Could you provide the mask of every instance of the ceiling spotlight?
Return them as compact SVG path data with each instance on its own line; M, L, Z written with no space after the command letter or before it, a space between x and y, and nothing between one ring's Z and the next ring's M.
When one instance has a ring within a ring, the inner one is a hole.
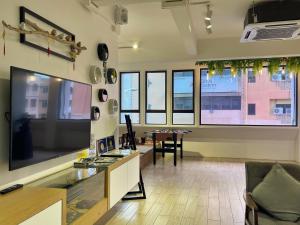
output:
M132 48L134 49L138 49L139 47L137 43L136 43L134 44L133 44Z
M119 46L118 49L132 49L137 50L139 47L138 43L135 43L131 45Z
M212 18L212 10L210 10L210 5L207 5L207 12L205 18L205 20L210 21Z
M210 10L210 5L208 4L209 5L205 5L207 6L207 10L206 15L204 18L205 26L206 26L206 30L210 35L212 32L212 23L211 25L212 15L213 13L211 9Z

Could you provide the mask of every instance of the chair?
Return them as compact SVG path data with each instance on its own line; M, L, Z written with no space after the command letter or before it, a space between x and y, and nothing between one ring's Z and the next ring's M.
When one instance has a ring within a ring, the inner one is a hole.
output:
M265 213L255 202L251 196L251 194L254 189L264 178L271 169L275 163L265 162L246 162L245 166L246 172L246 190L244 194L244 199L246 204L245 219L245 224L248 225L300 225L300 221L296 222L296 223L278 220L270 215ZM281 164L282 167L292 176L300 182L300 166L296 164Z
M156 162L156 153L161 151L163 159L165 157L165 153L173 153L174 155L174 166L176 166L177 162L177 134L175 133L154 133L152 134L153 146L153 163L155 166ZM171 141L174 143L164 143L167 141ZM161 147L158 146L158 145L161 141Z

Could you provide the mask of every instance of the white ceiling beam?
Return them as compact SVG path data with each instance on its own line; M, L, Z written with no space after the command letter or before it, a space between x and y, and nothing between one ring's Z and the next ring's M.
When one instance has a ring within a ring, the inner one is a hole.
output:
M189 8L184 6L182 7L176 7L170 8L170 10L174 19L176 24L184 43L185 48L188 54L193 56L197 55L198 52L197 47L197 39L195 33L190 15Z

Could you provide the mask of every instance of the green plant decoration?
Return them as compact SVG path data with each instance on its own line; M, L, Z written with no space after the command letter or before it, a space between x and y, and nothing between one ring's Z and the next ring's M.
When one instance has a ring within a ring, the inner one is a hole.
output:
M219 75L223 75L225 67L225 65L223 61L216 61L215 65L216 69L216 71Z
M286 70L294 75L300 74L300 57L282 57L280 58L265 58L249 59L227 60L205 61L197 61L195 65L203 66L207 66L209 71L209 76L212 76L216 74L222 75L224 71L225 67L231 67L232 75L240 75L240 72L246 73L247 68L253 68L254 75L260 74L264 66L268 66L268 70L271 75L279 71L280 66L286 66Z
M263 60L259 59L255 59L254 61L253 59L253 64L252 66L254 75L257 75L262 73L263 67Z
M272 75L278 72L279 68L281 64L281 60L278 58L271 58L273 59L269 59L268 70L269 74Z

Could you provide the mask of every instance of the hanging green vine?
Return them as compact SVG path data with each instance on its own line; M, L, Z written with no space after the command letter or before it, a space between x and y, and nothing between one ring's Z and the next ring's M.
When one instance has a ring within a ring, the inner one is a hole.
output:
M281 66L284 66L288 72L295 74L300 74L300 57L282 57L280 58L266 58L250 59L228 60L203 61L197 61L195 65L203 66L207 66L209 71L209 76L212 76L216 74L222 75L225 68L230 66L231 70L231 75L236 76L241 71L245 73L247 68L252 68L255 75L261 74L263 67L266 66L268 67L268 71L271 75L279 71Z

